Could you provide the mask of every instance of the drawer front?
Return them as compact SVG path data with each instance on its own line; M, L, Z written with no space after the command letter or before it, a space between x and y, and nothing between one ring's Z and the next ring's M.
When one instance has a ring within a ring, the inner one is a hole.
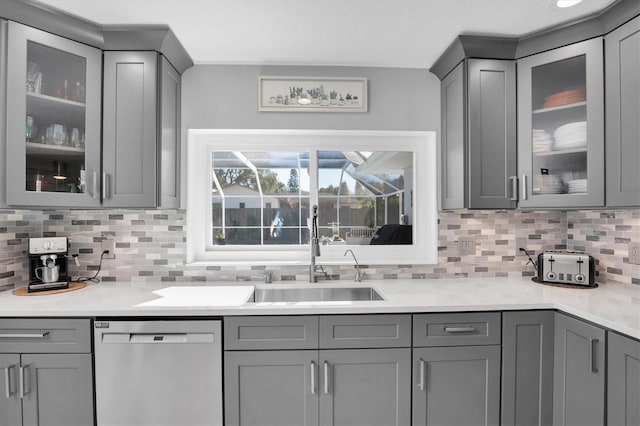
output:
M484 345L501 344L501 321L499 312L492 312L488 313L462 313L440 314L427 314L413 315L413 346L418 347L447 346Z
M320 327L320 348L373 348L396 347L411 347L411 315L332 315L330 316L321 316L319 321Z
M0 353L91 353L91 319L50 319L42 318L34 319L12 318L0 318Z
M224 317L224 350L285 349L318 349L318 316L243 316L241 317Z

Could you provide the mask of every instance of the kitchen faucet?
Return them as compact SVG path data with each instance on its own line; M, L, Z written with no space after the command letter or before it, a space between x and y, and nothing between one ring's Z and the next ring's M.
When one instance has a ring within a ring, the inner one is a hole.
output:
M321 266L321 271L317 271L316 261L316 257L320 257L320 249L318 235L318 228L317 224L318 216L318 206L314 204L313 208L312 221L311 231L310 258L310 265L309 282L313 283L317 282L318 277L326 276L324 271Z
M361 282L362 280L362 273L361 275L359 264L356 257L354 253L351 249L347 249L344 254L345 257L349 251L353 257L355 264L354 266L356 271L354 281L357 282Z

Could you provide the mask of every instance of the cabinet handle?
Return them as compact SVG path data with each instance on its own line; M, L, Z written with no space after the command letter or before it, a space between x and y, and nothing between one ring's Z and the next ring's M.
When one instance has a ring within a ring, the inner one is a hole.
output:
M15 368L15 364L4 368L5 376L5 395L7 399L11 398L14 393L13 391L12 393L11 378L11 371Z
M329 370L330 364L326 361L323 362L324 366L324 394L329 394Z
M517 176L511 176L507 179L511 184L511 195L510 200L513 201L517 201L518 199L518 185Z
M24 366L20 366L19 370L20 370L19 374L20 378L20 398L26 398L24 397L30 394L30 389L27 390L27 386L29 383L29 378L26 377L28 373L29 368L29 364L28 364Z
M108 196L110 192L109 183L109 179L110 175L107 173L103 173L102 180L102 199L105 200L109 198Z
M97 173L95 170L92 174L92 180L93 178L92 187L93 187L91 196L93 197L91 198L97 199L98 197L98 178Z
M527 176L528 175L524 174L522 176L522 198L523 200L527 200L528 199L527 192Z
M449 333L465 333L472 332L476 331L476 328L472 326L462 327L446 327L445 325L444 330Z
M43 331L45 332L33 333L6 333L0 334L0 338L18 338L37 339L41 339L49 335L51 333L48 331Z
M316 388L316 377L317 369L315 361L311 361L310 368L311 378L310 383L311 381L311 394L315 394Z
M590 363L591 372L595 373L599 372L598 371L596 352L596 346L599 340L597 339L593 339L589 339L590 344L589 365Z
M418 387L420 391L424 391L425 389L425 363L424 359L420 358L419 361L419 380Z

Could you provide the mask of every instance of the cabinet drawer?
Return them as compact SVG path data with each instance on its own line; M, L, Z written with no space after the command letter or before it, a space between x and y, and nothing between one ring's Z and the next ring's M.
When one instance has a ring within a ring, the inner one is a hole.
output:
M393 347L411 347L411 315L332 315L330 316L322 316L319 321L320 327L320 348L370 348Z
M91 353L91 319L45 319L41 318L35 319L0 318L0 353Z
M452 346L501 344L501 324L499 311L489 313L464 313L442 314L428 314L414 315L413 342L414 347L427 346Z
M242 317L224 317L224 350L284 349L318 349L318 316L244 316Z

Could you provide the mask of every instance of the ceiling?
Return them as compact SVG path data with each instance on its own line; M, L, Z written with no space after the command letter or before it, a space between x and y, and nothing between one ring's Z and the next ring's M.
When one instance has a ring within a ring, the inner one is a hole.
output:
M522 36L539 30L584 17L606 8L616 0L585 0L576 6L562 9L555 6L555 0L38 0L40 2L100 24L168 24L196 63L233 64L268 64L396 67L405 68L429 68L459 33L508 36Z

